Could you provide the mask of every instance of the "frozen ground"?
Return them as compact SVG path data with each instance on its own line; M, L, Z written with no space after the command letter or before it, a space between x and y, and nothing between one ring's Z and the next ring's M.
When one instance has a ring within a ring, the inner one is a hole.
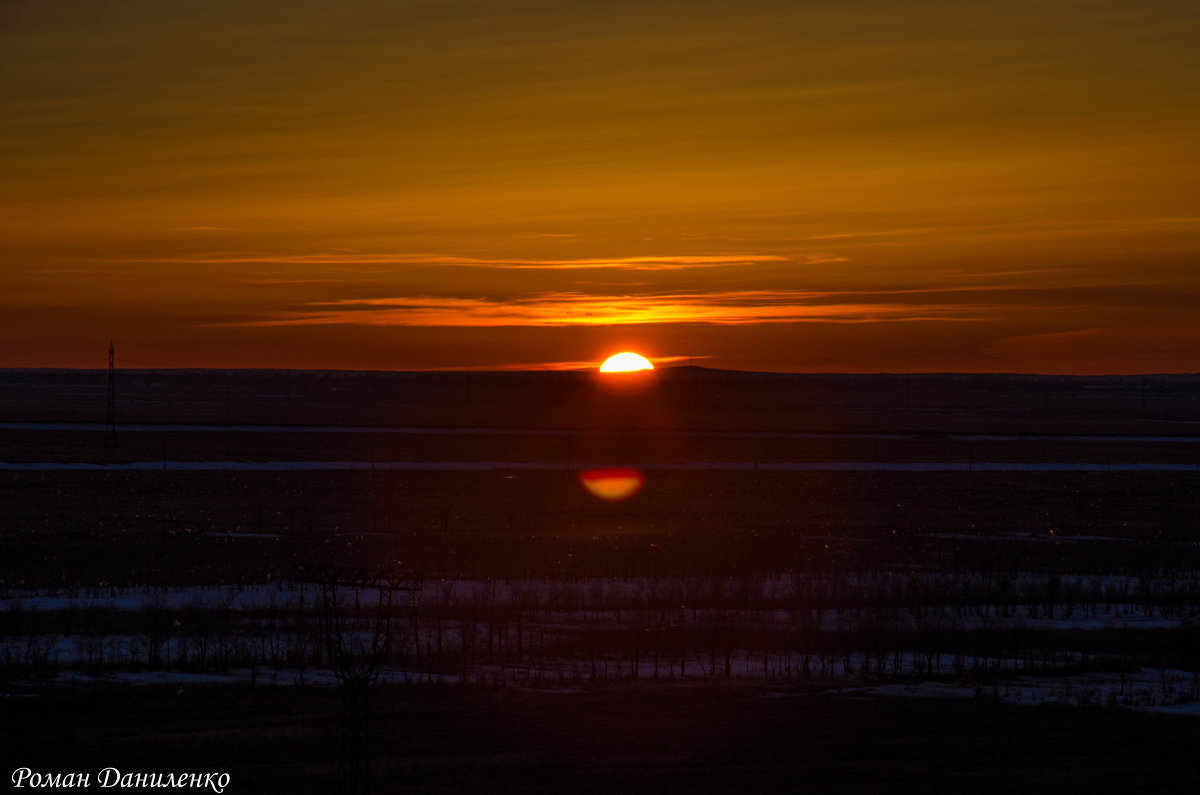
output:
M557 436L571 437L596 435L598 431L569 428L410 427L400 426L225 424L173 423L123 423L118 426L120 432L141 433L186 432L212 433L347 434L447 435L458 436ZM672 430L623 429L602 432L608 435L626 436L636 438L683 437L703 437L745 439L914 440L919 436L909 433L761 431L686 429ZM1200 443L1200 436L1072 434L1020 434L952 433L945 438L958 441L1055 441L1072 442L1192 444ZM106 424L91 422L0 422L0 430L105 432Z
M904 593L918 584L928 590L935 604L810 610L797 595L813 584L802 578L674 578L578 581L441 580L425 583L418 610L399 608L392 629L397 655L381 672L382 681L429 684L478 682L507 687L564 688L591 681L732 679L750 682L806 681L841 690L919 697L968 697L1029 704L1047 703L1151 710L1200 716L1200 672L1138 663L1137 641L1123 642L1104 652L1097 639L1158 637L1147 633L1189 631L1200 621L1191 594L1200 584L1179 578L1057 577L1057 604L1038 600L1049 581L1034 574L1015 578L1006 584L1013 601L1000 605L960 600L996 582L977 575L849 575L837 587L850 594ZM283 582L249 587L107 588L3 593L0 608L10 630L0 642L0 656L12 694L21 692L20 683L50 677L62 683L105 681L138 684L265 683L276 685L333 685L337 677L314 649L321 633L321 591L317 586ZM368 647L373 591L343 591L344 639L351 650ZM945 638L1022 636L1039 649L982 651ZM1169 587L1180 596L1179 605L1152 604L1136 596ZM667 642L647 641L631 655L626 639L636 626ZM200 647L214 657L219 643L240 665L205 664ZM1052 663L1035 665L1042 643L1054 648ZM877 646L873 638L909 638Z

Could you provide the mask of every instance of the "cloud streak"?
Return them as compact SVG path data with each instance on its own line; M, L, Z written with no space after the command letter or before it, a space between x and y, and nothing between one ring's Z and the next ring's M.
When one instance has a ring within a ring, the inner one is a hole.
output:
M509 270L573 270L616 269L646 271L661 271L753 265L763 263L799 262L805 264L844 262L844 258L821 254L804 255L793 257L746 253L732 253L697 255L635 256L605 258L549 259L491 258L405 253L371 253L337 252L299 254L285 254L269 252L212 252L193 255L152 258L122 258L105 260L111 262L153 264L231 265L258 264L343 266L366 265L405 265L479 268Z
M576 360L566 361L511 362L478 366L459 366L433 369L438 370L461 371L465 370L482 371L552 371L575 370L593 370L598 369L602 362L598 360ZM698 361L713 358L705 355L656 356L651 357L654 364L660 366L667 364L678 364L683 362Z
M227 324L258 327L350 324L380 326L584 326L692 323L728 325L809 322L858 323L925 320L972 321L981 319L985 307L923 303L828 303L833 293L786 290L743 290L739 291L682 292L635 295L591 295L567 292L541 293L509 300L484 298L422 296L342 300L308 305L312 309L280 312L270 317Z

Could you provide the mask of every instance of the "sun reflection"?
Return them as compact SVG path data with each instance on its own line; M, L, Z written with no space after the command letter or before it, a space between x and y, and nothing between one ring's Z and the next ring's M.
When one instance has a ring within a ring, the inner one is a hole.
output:
M629 498L639 491L645 482L645 477L641 471L633 468L617 467L589 470L580 473L580 481L585 488L595 496L612 501L619 501Z

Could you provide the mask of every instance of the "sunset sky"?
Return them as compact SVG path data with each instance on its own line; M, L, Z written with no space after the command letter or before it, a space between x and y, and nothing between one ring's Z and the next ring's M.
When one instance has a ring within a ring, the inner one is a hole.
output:
M37 0L0 6L0 366L104 367L110 338L124 367L269 367L354 369L549 368L595 364L617 350L635 350L659 362L776 371L993 371L1107 373L1200 371L1200 6L1194 0L982 2L804 1L753 2L581 1L278 2Z

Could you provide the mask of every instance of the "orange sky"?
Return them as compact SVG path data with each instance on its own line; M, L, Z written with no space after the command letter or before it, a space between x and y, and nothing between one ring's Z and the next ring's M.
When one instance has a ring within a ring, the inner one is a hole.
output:
M1012 371L1078 373L1200 371L1200 8L1192 1L862 2L494 2L110 2L43 0L0 7L0 366L102 367L112 338L122 366L418 369L573 366L629 348L654 358L728 368L791 371Z

